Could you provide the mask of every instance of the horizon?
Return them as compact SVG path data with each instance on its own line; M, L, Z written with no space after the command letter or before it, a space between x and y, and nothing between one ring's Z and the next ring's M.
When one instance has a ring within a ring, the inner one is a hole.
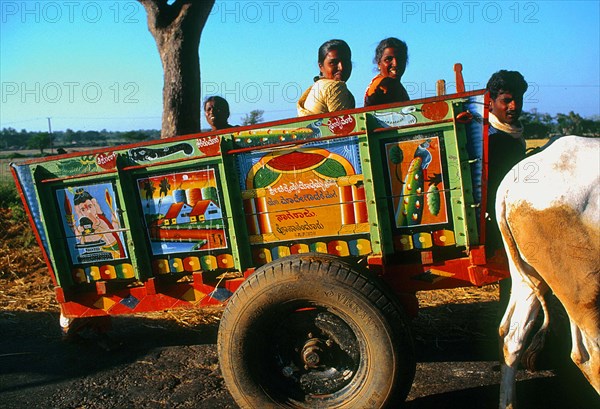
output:
M521 71L530 86L525 96L523 111L551 114L574 112L588 119L600 115L600 4L595 0L580 1L444 2L381 1L377 2L349 1L216 1L203 31L199 49L202 100L208 95L220 95L228 99L231 109L230 123L239 124L243 116L254 109L265 110L264 122L296 117L295 103L317 72L317 47L330 38L346 39L352 50L353 72L348 84L360 108L365 89L376 72L372 61L375 47L382 38L393 36L405 40L409 49L409 62L402 80L412 100L435 95L435 81L445 78L448 93L454 92L454 63L461 62L466 90L482 89L493 72L504 69ZM11 1L1 0L0 52L1 102L0 128L26 129L31 132L48 130L48 117L53 131L105 129L111 131L152 130L161 129L163 73L155 42L147 27L145 9L136 1ZM203 113L199 113L203 130L208 128Z
M104 128L100 129L77 129L67 128L58 130L52 129L52 134L60 133L61 134L71 131L76 133L80 132L117 133L140 132L160 132L161 128L146 128L113 130ZM25 128L16 128L8 126L0 128L0 131L12 129L19 133L24 131L28 133L39 133L48 132L48 129L39 129L32 130ZM600 122L600 113L587 117L579 115L584 119L596 122ZM212 132L212 129L208 125L199 130L198 133ZM542 115L547 113L542 112L538 112L534 110L528 111L523 110L523 113L538 114ZM276 121L278 120L263 120L256 125ZM556 123L556 115L552 115L553 123ZM557 114L563 114L567 115L571 112L561 112ZM245 125L238 125L241 127ZM573 113L577 114L579 113L575 112Z

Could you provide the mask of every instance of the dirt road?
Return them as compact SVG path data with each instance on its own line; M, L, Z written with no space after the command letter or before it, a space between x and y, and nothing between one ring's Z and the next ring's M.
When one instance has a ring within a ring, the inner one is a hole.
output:
M78 343L64 343L60 338L56 314L44 312L0 311L0 408L75 408L98 409L123 408L237 408L221 379L216 352L218 319L195 327L184 326L175 319L152 319L142 316L113 319L112 339L122 345L111 352L101 348L94 338ZM495 408L497 404L499 374L496 359L495 325L490 318L497 315L497 302L475 302L464 304L448 304L423 308L415 321L418 362L417 375L406 406L411 409L436 408ZM598 408L600 402L594 392L575 371L544 370L533 374L523 371L519 372L518 395L523 408Z

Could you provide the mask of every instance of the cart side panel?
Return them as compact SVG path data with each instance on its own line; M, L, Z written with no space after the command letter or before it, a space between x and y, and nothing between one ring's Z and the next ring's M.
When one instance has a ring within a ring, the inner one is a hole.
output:
M371 239L371 229L366 201L365 178L359 142L365 135L364 115L356 114L296 122L274 128L255 129L249 132L239 132L232 135L230 154L234 157L242 200L253 265L258 266L287 255L308 252L328 253L343 257L364 256L378 251Z
M452 205L452 195L462 195L461 175L457 172L456 163L459 158L455 152L458 138L465 137L455 130L452 108L452 100L379 110L370 113L370 141L376 180L381 180L377 188L377 196L382 211L389 227L389 239L386 254L409 252L404 254L406 263L420 259L408 255L435 248L460 247L466 245L459 222L463 218Z
M145 146L140 145L111 151L96 151L51 158L18 168L16 177L24 189L25 200L32 203L34 224L42 234L42 244L48 253L48 264L57 274L57 298L65 315L73 317L106 315L159 310L169 308L193 308L201 305L218 304L229 298L240 282L239 259L235 258L231 240L231 219L229 211L221 208L224 202L231 208L221 177L224 172L219 135L195 138Z
M484 93L479 94L380 109L367 112L368 131L374 179L378 181L375 188L384 246L383 274L397 292L402 292L488 283L499 279L484 267L486 261L480 239L480 227L482 187L484 132L483 107Z

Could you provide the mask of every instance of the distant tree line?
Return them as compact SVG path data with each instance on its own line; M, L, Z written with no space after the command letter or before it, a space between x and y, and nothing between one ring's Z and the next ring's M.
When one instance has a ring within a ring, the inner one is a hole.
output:
M524 137L527 139L543 139L557 135L574 135L591 136L600 137L600 116L596 116L589 118L584 118L572 111L568 114L558 113L555 117L545 113L539 113L534 109L528 112L523 112L521 116L521 121L524 127Z
M105 129L98 131L74 131L68 128L66 131L42 132L28 131L24 129L18 131L13 128L3 128L0 132L0 150L8 150L39 149L41 154L50 153L47 151L62 149L67 150L77 147L89 147L112 146L122 144L138 142L160 138L160 130L109 131Z

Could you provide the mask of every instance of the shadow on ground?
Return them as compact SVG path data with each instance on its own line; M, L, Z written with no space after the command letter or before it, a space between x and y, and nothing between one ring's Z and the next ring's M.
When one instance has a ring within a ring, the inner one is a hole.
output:
M416 376L406 407L411 409L478 408L498 408L500 373L497 330L501 317L497 301L465 304L448 304L421 309L414 323L418 366ZM536 371L519 370L517 376L517 398L520 408L535 409L563 408L578 409L591 409L600 408L600 398L570 359L570 334L568 324L557 300L554 304L551 313L553 324L546 342L546 347L538 357Z
M0 317L1 348L0 361L0 408L40 407L67 408L77 407L94 408L154 407L235 408L233 401L226 389L219 372L216 348L217 324L203 325L197 328L185 328L170 320L147 319L139 316L114 318L111 339L120 346L108 351L99 345L99 339L93 336L74 342L62 342L56 314L13 312L1 312Z
M191 327L179 325L176 320L150 319L143 316L114 318L111 336L121 346L111 351L100 348L93 338L82 342L68 343L61 340L57 314L2 311L0 315L0 407L8 409L30 407L105 409L112 408L237 408L220 375L216 346L218 322ZM499 388L498 353L496 337L498 314L495 301L465 304L452 304L423 308L414 322L418 367L414 384L405 407L410 409L477 408L496 408ZM592 409L600 407L598 396L569 361L568 347L556 352L546 352L552 359L561 354L562 359L555 360L538 373L519 371L517 389L520 407L533 409L562 408Z

